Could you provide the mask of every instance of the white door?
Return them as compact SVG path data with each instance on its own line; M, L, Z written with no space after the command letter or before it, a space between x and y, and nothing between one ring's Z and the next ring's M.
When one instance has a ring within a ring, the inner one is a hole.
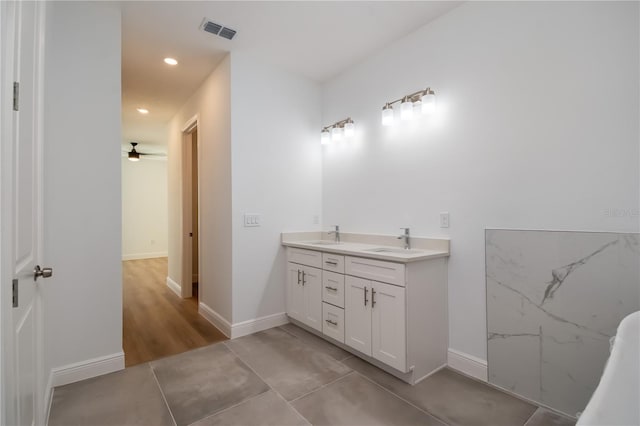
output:
M367 355L371 355L371 305L370 301L371 281L346 275L345 280L345 344Z
M401 371L406 372L406 323L405 314L406 310L405 293L405 288L378 282L373 282L371 298L372 314L372 356L377 359Z
M302 266L302 283L304 290L304 318L303 322L307 325L321 332L322 328L323 315L322 314L322 289L321 270L316 268L306 266Z
M302 285L302 271L300 265L289 262L287 265L288 270L287 275L287 296L286 300L287 310L287 314L292 318L302 322L304 321L304 289Z
M2 294L0 312L2 316L2 419L2 424L30 425L44 423L43 392L43 341L40 282L34 279L34 270L41 259L42 238L41 185L42 180L41 147L41 129L43 42L41 20L44 16L44 4L40 2L1 2L2 34L2 118L0 127L2 134L0 169L2 173L0 208L2 249L0 253ZM17 97L6 89L14 86L14 82L20 83Z

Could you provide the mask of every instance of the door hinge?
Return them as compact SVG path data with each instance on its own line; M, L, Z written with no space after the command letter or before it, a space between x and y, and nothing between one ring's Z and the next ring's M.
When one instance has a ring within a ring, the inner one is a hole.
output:
M12 304L13 308L18 307L18 279L13 279L12 282Z
M13 85L13 110L15 111L19 111L19 82L14 82Z

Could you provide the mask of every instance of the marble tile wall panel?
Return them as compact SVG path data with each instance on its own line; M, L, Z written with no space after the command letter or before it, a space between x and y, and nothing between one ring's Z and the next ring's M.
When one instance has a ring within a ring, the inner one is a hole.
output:
M620 321L628 314L640 309L640 239L638 234L582 232L501 230L486 230L485 239L487 300L488 360L489 382L573 416L583 410L598 383L609 353L609 340L613 336Z

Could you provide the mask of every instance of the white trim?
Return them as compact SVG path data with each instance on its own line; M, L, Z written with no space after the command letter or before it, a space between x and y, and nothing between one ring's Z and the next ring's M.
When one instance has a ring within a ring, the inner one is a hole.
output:
M181 131L183 133L191 133L197 126L198 122L199 114L196 114L188 120L184 125Z
M219 330L228 338L231 336L231 324L223 317L208 306L202 302L199 302L199 314L201 315Z
M450 368L457 370L467 375L486 382L488 381L488 376L487 361L481 359L471 355L449 348L448 351L448 358L447 363Z
M121 370L125 369L125 359L124 352L121 351L116 353L83 361L51 369L49 381L49 388L46 392L50 392L52 388L99 376Z
M45 425L48 425L53 396L53 384L52 386L53 375L49 374L48 381L45 390L44 398L45 409L44 413Z
M181 286L168 276L167 275L166 282L167 286L179 297L182 298L181 291Z
M156 258L168 257L168 253L166 251L164 252L142 253L122 255L122 259L123 261L132 260L147 259Z
M289 323L289 320L285 312L269 315L258 318L237 323L232 325L231 332L231 339L233 339L283 325Z

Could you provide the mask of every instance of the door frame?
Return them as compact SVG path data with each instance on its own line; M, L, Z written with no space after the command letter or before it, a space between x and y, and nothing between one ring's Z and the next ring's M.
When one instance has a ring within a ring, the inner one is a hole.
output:
M13 278L14 238L13 233L14 215L13 202L14 180L14 164L13 133L14 127L13 98L9 88L13 86L15 67L16 31L19 23L14 1L0 3L0 21L2 25L0 56L2 67L0 73L0 282L0 424L7 424L15 420L17 406L6 400L9 396L7 388L15 386L15 361L12 313L10 305L12 297L11 284ZM38 1L35 4L35 15L33 24L36 25L34 45L34 124L35 172L33 177L36 190L34 194L35 202L39 207L36 219L36 260L39 264L43 259L44 246L43 235L44 226L43 205L44 191L43 187L44 107L45 80L44 76L46 37L46 2ZM51 392L50 385L45 377L44 330L44 301L40 292L36 292L34 298L35 340L34 344L36 371L34 395L34 424L45 424Z
M192 228L192 180L190 164L189 160L192 159L192 137L193 131L199 127L199 115L197 114L186 122L181 131L181 147L180 151L181 157L181 214L182 216L180 234L182 238L181 243L181 296L184 298L192 297L192 280L194 273L192 265L192 241L189 235ZM196 144L197 152L196 158L198 170L200 170L200 143ZM200 175L198 171L198 181L197 196L200 200ZM201 252L201 238L198 238L198 256ZM200 232L200 214L198 214L198 232ZM198 270L196 273L200 278L200 271ZM199 260L198 267L199 270L201 263Z

